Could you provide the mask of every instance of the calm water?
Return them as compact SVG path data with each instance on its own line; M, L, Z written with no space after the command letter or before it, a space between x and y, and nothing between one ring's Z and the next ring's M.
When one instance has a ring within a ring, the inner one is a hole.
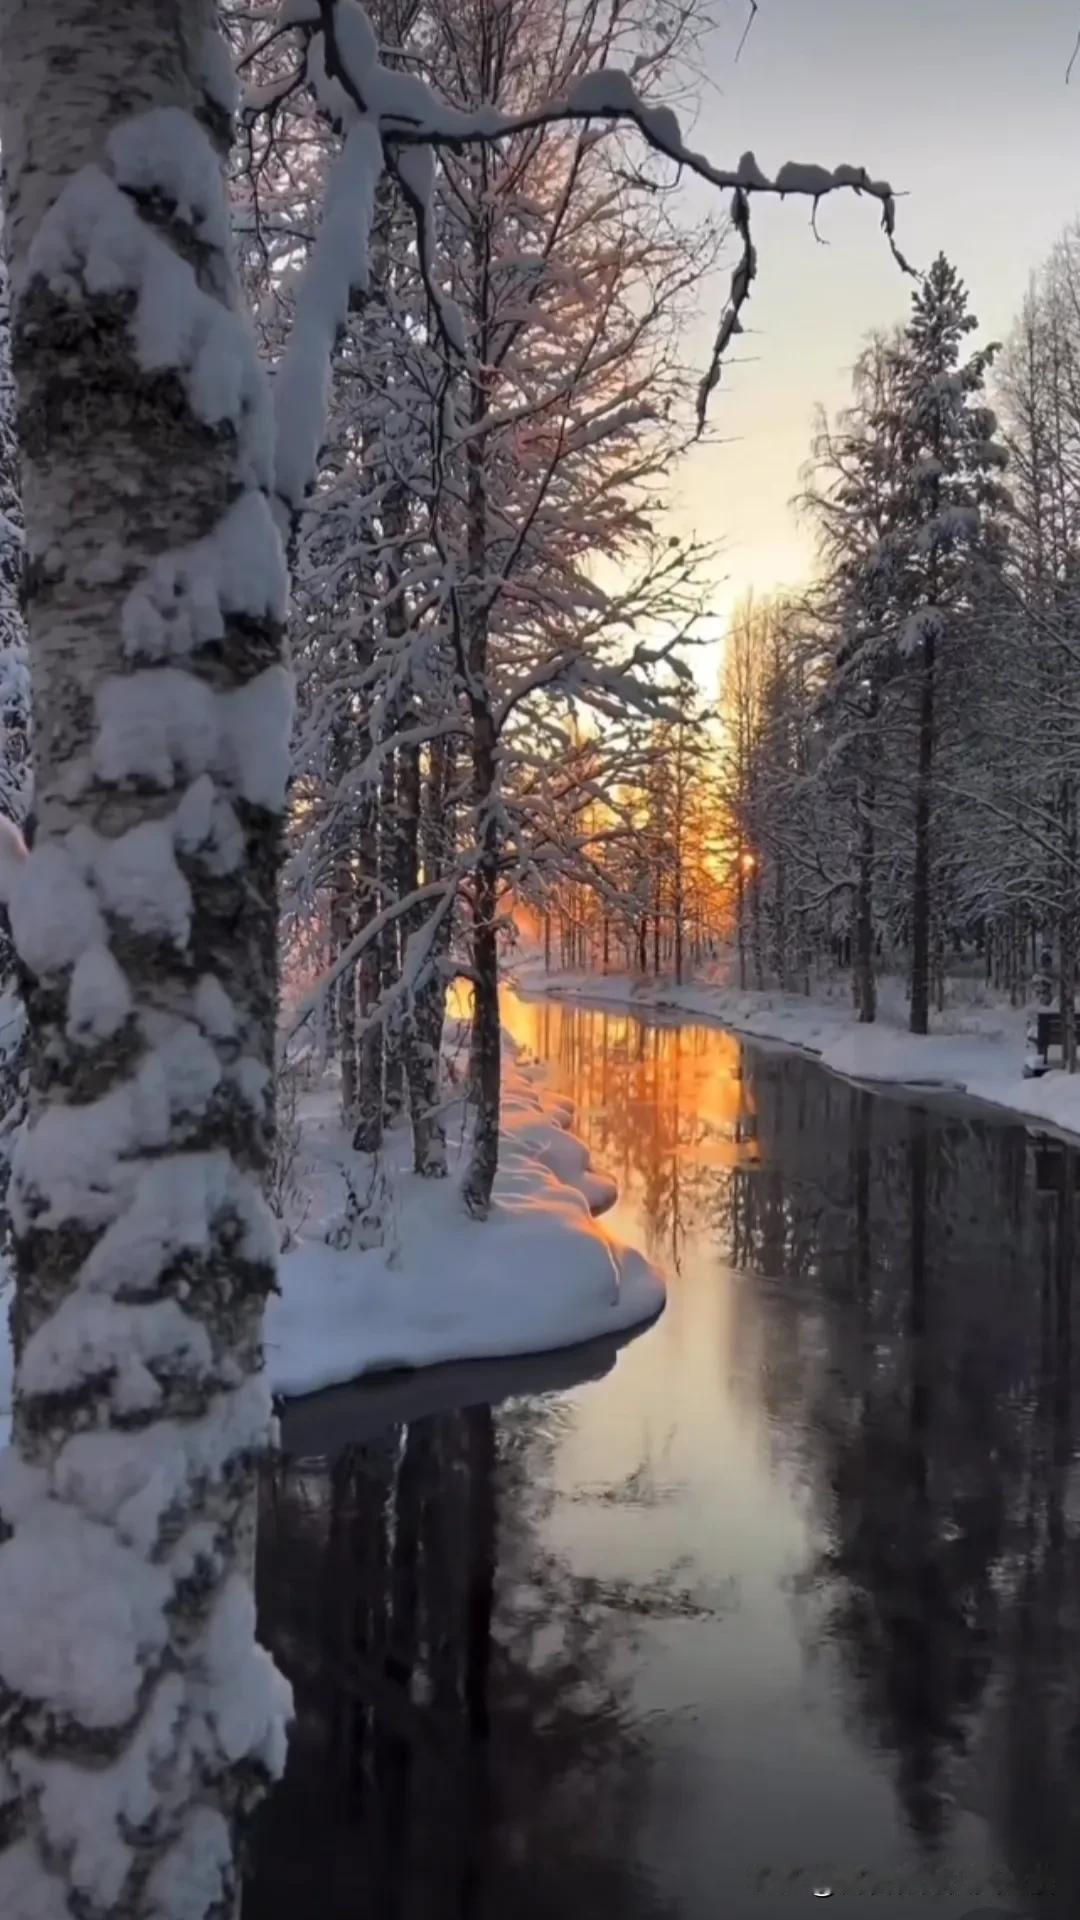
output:
M668 1266L670 1305L658 1325L626 1347L513 1366L456 1369L312 1399L286 1421L286 1462L265 1495L259 1569L262 1629L296 1686L299 1712L287 1778L260 1821L244 1920L497 1920L740 1920L744 1916L1080 1912L1080 1492L1073 1354L1076 1154L1007 1123L848 1089L804 1060L747 1047L716 1030L643 1024L619 1013L510 1001L506 1017L579 1103L579 1128L623 1188L614 1223Z

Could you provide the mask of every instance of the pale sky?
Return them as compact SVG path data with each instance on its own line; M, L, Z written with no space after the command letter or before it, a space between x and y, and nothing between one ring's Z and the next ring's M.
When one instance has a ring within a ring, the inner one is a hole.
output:
M915 266L924 267L940 249L952 259L968 284L985 339L1007 334L1027 283L1065 225L1080 215L1080 64L1068 87L1064 76L1080 22L1080 0L764 0L738 66L732 57L745 20L744 0L718 0L706 92L691 142L718 164L733 165L748 147L770 174L785 160L860 164L898 190L898 243ZM711 419L728 444L698 450L682 472L672 510L677 526L723 542L715 604L721 620L749 586L764 591L805 578L812 564L812 543L789 507L807 453L815 402L835 410L848 396L850 369L867 332L906 319L911 291L879 231L875 203L839 195L822 204L818 227L828 246L814 241L805 202L754 203L760 270L739 355L754 362L730 367L712 404ZM722 286L717 285L694 337L704 367ZM692 208L716 204L708 189L697 182L685 189Z

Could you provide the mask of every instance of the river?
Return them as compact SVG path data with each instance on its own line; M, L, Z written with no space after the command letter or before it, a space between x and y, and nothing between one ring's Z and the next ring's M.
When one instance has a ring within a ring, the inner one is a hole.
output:
M625 1348L426 1373L297 1402L284 1421L285 1458L264 1492L259 1558L261 1630L293 1681L299 1708L286 1779L259 1818L243 1920L605 1920L736 1920L755 1915L1075 1914L1080 1908L1080 1523L1073 1317L1077 1152L1002 1118L853 1089L801 1057L745 1044L720 1030L510 996L505 1018L579 1105L577 1127L621 1187L612 1223L669 1271L667 1312Z

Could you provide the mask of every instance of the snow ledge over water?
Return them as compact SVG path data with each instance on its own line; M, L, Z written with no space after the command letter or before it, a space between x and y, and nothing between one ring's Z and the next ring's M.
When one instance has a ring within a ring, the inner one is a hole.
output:
M407 1162L395 1168L396 1210L389 1250L341 1251L326 1243L325 1227L335 1208L335 1169L349 1149L338 1118L336 1091L328 1086L307 1097L302 1112L304 1148L309 1158L312 1208L296 1246L282 1257L281 1294L269 1304L265 1337L270 1385L282 1397L298 1396L388 1369L425 1367L450 1361L540 1353L622 1333L655 1317L665 1304L664 1281L643 1256L623 1243L595 1217L615 1199L615 1184L590 1167L588 1148L568 1130L573 1108L544 1085L544 1068L514 1059L507 1039L499 1171L490 1219L480 1224L464 1214L453 1155L450 1179L424 1180L407 1170L408 1133L391 1136L390 1155Z

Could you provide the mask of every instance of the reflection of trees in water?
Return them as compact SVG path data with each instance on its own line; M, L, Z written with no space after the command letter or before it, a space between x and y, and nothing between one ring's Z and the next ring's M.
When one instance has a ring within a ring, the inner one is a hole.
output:
M723 1219L729 1258L754 1274L787 1276L784 1287L739 1292L746 1337L767 1360L752 1380L809 1491L824 1550L801 1583L815 1601L813 1636L839 1650L856 1717L878 1749L894 1756L897 1790L912 1831L931 1849L949 1825L954 1797L987 1815L1021 1884L1049 1857L1075 1911L1080 1869L1075 1811L1080 1785L1080 1549L1067 1510L1067 1481L1075 1440L1072 1388L1076 1154L1066 1148L1031 1147L1021 1129L963 1123L801 1074L822 1101L809 1115L784 1083L797 1065L770 1062L755 1086L765 1175L733 1171Z
M749 1085L741 1073L739 1042L719 1030L643 1022L625 1014L543 1003L516 1004L517 1019L526 1021L529 1047L553 1064L578 1104L579 1127L587 1136L597 1163L617 1177L621 1192L637 1201L646 1224L647 1251L679 1270L687 1233L709 1217L730 1166L756 1158L755 1123Z
M386 1920L438 1920L438 1916L552 1915L567 1903L656 1920L663 1910L633 1860L648 1796L647 1756L630 1720L628 1662L642 1593L600 1590L542 1547L538 1529L552 1498L546 1489L560 1406L520 1402L498 1412L478 1408L390 1428L379 1441L349 1448L324 1476L287 1464L266 1488L259 1570L262 1628L296 1687L298 1714L287 1777L262 1822L244 1920L292 1920L301 1911L332 1917L370 1910ZM678 1602L678 1587L660 1582L654 1597L660 1610Z
M821 1550L800 1583L807 1640L836 1657L853 1721L890 1764L907 1823L928 1851L945 1842L955 1804L985 1815L1023 1891L1045 1864L1065 1913L1080 1907L1080 1497L1074 1381L1077 1153L1009 1126L970 1120L856 1090L787 1055L746 1052L719 1033L658 1028L582 1009L547 1007L536 1050L558 1061L596 1155L652 1213L656 1250L670 1258L688 1229L704 1230L743 1277L732 1287L731 1388L761 1410L780 1464L806 1491Z

